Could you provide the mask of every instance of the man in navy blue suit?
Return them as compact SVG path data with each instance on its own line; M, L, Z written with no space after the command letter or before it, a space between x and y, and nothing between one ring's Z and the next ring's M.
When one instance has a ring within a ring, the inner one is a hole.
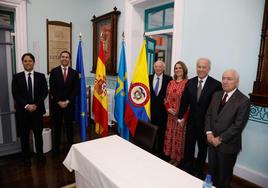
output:
M12 85L12 93L14 98L16 111L16 118L19 131L21 139L21 146L23 155L24 163L27 167L31 165L29 145L29 138L30 130L32 130L34 134L35 138L35 143L37 154L38 160L45 163L45 158L43 154L43 141L42 137L43 123L43 115L47 111L45 110L44 101L47 96L48 92L47 84L46 79L44 74L34 71L35 57L30 53L25 53L21 58L24 69L24 71L18 73L13 76Z
M151 103L151 123L158 126L159 127L158 132L158 134L156 142L156 148L155 148L159 157L165 160L168 160L164 154L163 150L166 126L167 118L167 114L166 109L164 105L164 99L166 95L167 86L170 80L171 82L172 78L173 77L167 76L169 75L164 74L165 67L165 63L162 61L157 60L154 64L154 74L149 76L150 91Z
M61 65L51 70L49 82L50 86L51 102L52 102L51 107L51 114L53 130L53 151L55 155L59 154L60 150L61 132L61 128L64 127L66 131L67 141L67 149L69 149L73 143L73 122L74 118L75 98L78 94L79 90L79 77L78 72L73 69L69 66L71 56L68 51L63 51L60 55L60 59Z
M204 132L205 122L205 118L206 112L211 100L212 96L216 91L221 90L221 83L208 75L210 70L211 66L210 60L206 58L199 58L196 65L197 76L189 80L186 85L182 96L181 101L178 117L178 122L183 124L183 117L189 107L190 109L188 122L186 127L185 150L184 159L182 164L182 168L189 173L198 177L202 179L204 175L203 170L207 154L207 150L206 135ZM198 153L195 165L194 163L194 158L195 148L196 142L198 145Z

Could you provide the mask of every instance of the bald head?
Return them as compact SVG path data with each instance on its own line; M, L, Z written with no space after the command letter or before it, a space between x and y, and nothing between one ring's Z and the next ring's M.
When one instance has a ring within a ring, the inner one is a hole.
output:
M222 76L222 87L224 91L228 93L229 92L233 90L238 87L239 83L239 75L237 71L233 69L231 69L224 71L224 72Z

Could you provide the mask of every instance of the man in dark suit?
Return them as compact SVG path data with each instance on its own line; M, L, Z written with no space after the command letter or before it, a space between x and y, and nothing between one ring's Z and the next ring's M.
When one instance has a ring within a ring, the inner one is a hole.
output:
M30 154L29 145L29 138L30 130L32 130L34 134L35 139L35 143L37 154L38 160L45 163L45 158L43 154L43 140L42 136L43 124L43 115L47 111L45 110L44 101L47 96L48 92L47 84L46 79L44 74L34 71L34 66L35 60L34 56L30 53L25 53L21 58L24 69L24 71L16 74L13 76L12 85L12 93L14 98L16 111L16 118L19 131L21 139L21 145L23 156L25 166L31 166Z
M185 152L183 161L181 165L182 169L191 174L201 178L204 176L203 169L207 155L207 151L206 134L204 134L204 126L205 116L206 112L211 100L212 96L216 91L221 90L221 83L208 75L211 65L210 60L206 58L199 58L196 65L197 72L197 76L189 80L186 85L182 96L181 101L178 117L178 122L184 124L184 120L182 119L188 108L190 107L189 113L189 117L188 122L186 128ZM198 147L198 154L195 166L194 164L194 159L195 147L197 141Z
M69 149L73 143L73 122L74 116L75 98L79 91L79 75L75 70L68 66L70 61L71 56L68 51L63 51L60 55L60 59L61 65L51 70L49 82L50 86L51 102L52 102L51 109L51 114L53 129L54 127L53 134L53 150L54 154L58 155L60 151L61 131L62 126L66 130L67 142L67 149Z
M159 157L166 160L163 151L164 140L166 127L167 117L167 113L164 104L164 99L166 95L166 91L168 83L173 79L169 76L164 74L165 67L165 63L161 61L156 61L154 64L154 74L149 76L150 91L151 103L151 123L155 125L159 126L158 133L158 135L156 143L156 150Z
M219 91L214 94L207 112L205 124L206 124L205 131L207 135L207 140L209 144L208 153L209 172L212 176L215 186L219 188L229 188L231 182L233 170L237 157L237 156L241 149L241 134L248 120L250 109L250 102L248 98L237 89L239 82L239 77L238 72L232 69L224 72L222 78L222 85L223 91Z

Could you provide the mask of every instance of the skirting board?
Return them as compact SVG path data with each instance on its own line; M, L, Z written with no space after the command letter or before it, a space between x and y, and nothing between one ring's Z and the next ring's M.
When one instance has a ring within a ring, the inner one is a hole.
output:
M268 188L268 176L266 176L257 172L242 166L238 165L237 164L234 168L234 175L235 175L251 182L264 188Z

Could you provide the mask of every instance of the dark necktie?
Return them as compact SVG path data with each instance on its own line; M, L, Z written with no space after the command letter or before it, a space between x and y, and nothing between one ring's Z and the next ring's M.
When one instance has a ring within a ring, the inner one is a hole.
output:
M197 101L198 103L202 90L202 84L203 80L199 80L198 86L197 89Z
M28 73L28 96L31 103L33 99L32 87L32 84L31 73Z
M64 72L63 76L64 80L64 82L66 82L67 76L67 68L63 68Z
M226 102L226 100L228 96L228 94L226 92L221 102L221 105L224 106Z
M225 94L221 101L218 112L219 113L222 109L223 108L227 101L226 102L228 95L226 92Z
M154 90L156 97L158 95L159 83L159 77L157 77L157 81L155 85Z

